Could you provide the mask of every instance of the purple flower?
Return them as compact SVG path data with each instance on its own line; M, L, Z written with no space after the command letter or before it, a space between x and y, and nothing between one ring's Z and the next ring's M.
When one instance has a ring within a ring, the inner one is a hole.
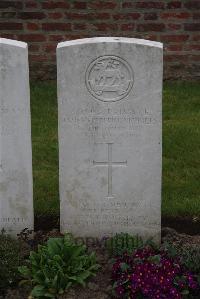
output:
M121 296L122 295L124 294L124 288L120 285L116 287L116 291L117 295Z
M118 297L121 298L125 296L133 299L138 297L139 295L149 299L181 299L182 297L181 293L188 290L192 293L193 290L197 290L199 287L198 283L195 277L192 273L185 272L182 266L177 259L173 259L168 257L166 252L161 251L157 252L150 248L144 248L136 251L131 255L127 254L127 253L117 258L113 266L112 278L116 285L115 290ZM128 267L124 267L125 264Z

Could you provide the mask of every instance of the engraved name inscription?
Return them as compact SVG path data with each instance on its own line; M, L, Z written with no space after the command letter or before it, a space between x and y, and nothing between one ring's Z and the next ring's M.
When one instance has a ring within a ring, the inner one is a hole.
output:
M99 104L92 105L90 104L84 108L80 108L72 109L69 114L67 114L63 120L63 122L67 122L69 125L74 127L82 131L85 136L91 137L95 137L98 142L103 141L107 143L112 142L116 142L116 138L120 136L128 137L132 137L140 128L157 124L157 118L152 111L146 108L137 109L130 105L122 106L118 107L104 108L100 107Z

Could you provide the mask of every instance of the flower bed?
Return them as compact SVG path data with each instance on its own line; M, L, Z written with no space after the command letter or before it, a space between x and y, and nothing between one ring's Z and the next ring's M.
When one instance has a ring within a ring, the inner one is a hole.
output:
M185 295L193 294L194 296L199 290L199 284L195 275L188 271L182 266L177 258L175 259L169 257L165 251L156 252L153 248L146 248L137 250L131 254L126 253L117 258L113 266L112 274L112 278L114 282L114 289L117 296L121 298L129 298L133 299L140 298L159 299L163 298L180 299Z
M154 247L149 242L145 243L139 238L125 234L119 234L113 238L109 239L104 239L103 243L88 243L87 251L83 254L88 253L88 258L94 250L98 261L96 262L102 267L96 272L96 276L87 279L85 288L75 284L65 291L63 287L63 294L58 294L59 291L52 292L51 283L51 279L48 280L49 284L45 282L45 286L52 296L52 298L59 299L70 299L74 298L87 299L92 299L96 298L100 299L123 298L131 299L135 298L139 299L164 298L170 299L177 298L191 298L200 299L200 291L198 283L198 275L200 275L200 265L198 265L200 258L200 236L190 236L183 234L178 234L173 230L168 230L167 234L163 239L162 245L159 249ZM56 247L52 250L56 251L59 256L60 254L63 262L63 250L59 253L62 246L57 238L63 237L57 229L50 232L39 231L34 234L34 238L29 238L29 232L23 231L19 237L20 253L18 249L15 254L20 256L22 261L21 265L25 265L24 258L28 258L30 251L38 252L38 245L41 244L40 248L47 248L49 238L56 238L52 245L60 244L58 253ZM13 269L7 254L8 250L3 250L1 256L2 262L7 265L7 270L11 267L16 275L16 279L14 283L10 284L10 280L5 280L4 288L0 290L0 299L27 299L33 289L37 284L35 279L29 286L22 285L17 287L17 283L23 278L17 272L18 262ZM83 258L78 255L76 266L76 278L81 274L78 260ZM54 266L62 267L61 259L57 256L54 262ZM81 248L69 243L66 252L72 247L76 249ZM51 278L51 271L47 271L46 275ZM67 274L66 267L61 271ZM3 237L1 244L5 247ZM5 277L3 271L1 277ZM41 266L41 271L45 267ZM58 279L56 283L60 284ZM46 262L42 259L43 264ZM58 258L60 262L57 264ZM54 260L54 253L52 257ZM51 262L50 259L47 264Z

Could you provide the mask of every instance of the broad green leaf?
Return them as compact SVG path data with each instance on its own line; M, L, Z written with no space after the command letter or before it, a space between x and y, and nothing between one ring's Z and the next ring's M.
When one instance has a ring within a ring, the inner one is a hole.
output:
M189 290L184 290L180 293L183 295L188 295L189 294Z
M61 252L61 250L63 246L63 238L50 238L47 243L48 251L52 257L55 255L59 255Z
M25 278L29 278L31 276L31 272L29 268L26 266L20 266L19 268L18 266L18 270Z
M31 293L32 296L35 297L40 297L44 296L45 292L45 290L44 286L40 285L36 285L33 289Z
M25 285L26 284L30 284L32 282L29 280L21 280L18 285L21 286Z
M120 267L123 272L127 270L128 268L129 270L129 265L125 263L121 263L120 266Z

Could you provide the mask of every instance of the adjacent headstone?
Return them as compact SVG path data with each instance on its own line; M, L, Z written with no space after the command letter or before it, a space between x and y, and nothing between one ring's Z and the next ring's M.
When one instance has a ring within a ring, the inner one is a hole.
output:
M156 241L160 241L161 219L161 124L162 88L163 52L161 43L138 39L128 38L114 38L106 37L77 40L60 43L57 48L58 70L59 133L60 198L61 202L61 232L68 231L76 236L87 237L101 237L122 232L126 232L139 235L146 239L152 236Z
M0 230L14 236L22 230L26 228L33 229L33 207L32 184L32 161L31 138L30 105L29 83L28 56L27 44L22 42L0 38Z

